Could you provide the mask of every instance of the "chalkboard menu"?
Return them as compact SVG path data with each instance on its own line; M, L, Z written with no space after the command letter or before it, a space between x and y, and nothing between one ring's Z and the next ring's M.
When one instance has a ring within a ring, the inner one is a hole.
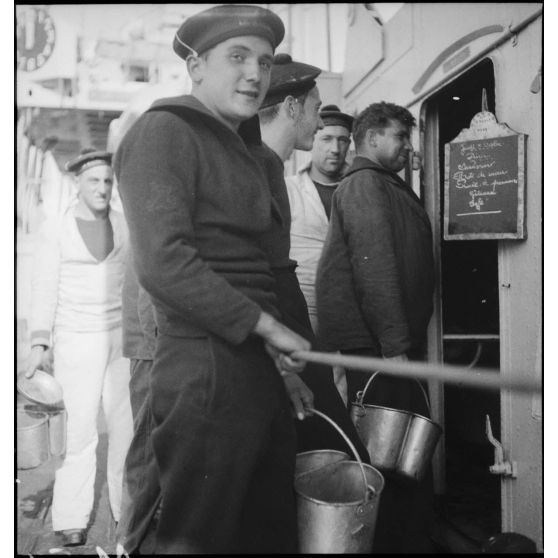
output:
M525 239L524 211L525 207L524 191L525 161L525 135L516 133L504 124L498 124L494 115L488 112L481 112L473 118L470 128L464 130L451 142L445 145L444 239L449 240L488 239Z

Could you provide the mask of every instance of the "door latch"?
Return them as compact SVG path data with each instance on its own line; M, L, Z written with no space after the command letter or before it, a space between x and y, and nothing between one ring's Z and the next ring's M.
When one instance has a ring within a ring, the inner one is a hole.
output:
M489 415L486 415L486 434L489 441L494 447L495 463L489 467L490 473L506 477L517 478L517 463L514 461L511 462L504 460L504 454L502 445L493 435Z

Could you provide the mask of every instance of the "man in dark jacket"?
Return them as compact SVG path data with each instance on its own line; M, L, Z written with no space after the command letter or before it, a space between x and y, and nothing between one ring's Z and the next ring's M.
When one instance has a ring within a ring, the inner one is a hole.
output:
M398 361L423 358L425 353L426 330L432 313L434 280L431 225L419 199L410 187L396 174L405 167L412 149L409 135L416 121L408 110L395 104L382 102L370 105L355 119L353 133L357 155L350 169L333 196L332 213L328 234L317 272L318 335L328 348L350 354L367 355ZM416 488L400 487L397 482L388 479L382 501L377 534L376 551L420 551L420 537L414 533L427 515L419 510L426 497L428 480ZM418 381L381 375L374 380L367 403L401 409L428 415L428 408ZM353 401L357 391L363 387L368 374L347 371L349 402Z
M115 162L139 282L151 296L155 310L158 333L150 384L152 412L155 426L151 437L160 475L162 509L156 536L156 553L295 552L297 547L295 503L292 487L295 452L294 429L284 385L279 373L301 372L302 366L288 356L290 352L308 349L310 344L279 322L272 276L259 236L270 227L271 199L264 175L237 132L240 123L255 115L268 89L273 50L284 36L283 23L273 12L256 6L223 5L202 12L185 21L175 36L174 50L185 59L193 84L192 95L160 100L134 124L120 145Z

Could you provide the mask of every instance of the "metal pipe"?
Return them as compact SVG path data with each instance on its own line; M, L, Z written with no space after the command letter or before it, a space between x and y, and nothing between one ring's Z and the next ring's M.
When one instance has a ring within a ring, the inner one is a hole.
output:
M494 341L500 339L500 336L497 334L443 334L443 341L460 340L469 340L473 341L484 340Z
M308 351L296 351L289 355L295 359L351 369L360 370L371 373L379 371L396 376L439 381L453 383L483 389L507 389L525 392L540 392L542 388L538 380L528 377L504 375L500 374L495 369L479 368L470 369L462 366L405 361L394 361L372 357L365 357Z

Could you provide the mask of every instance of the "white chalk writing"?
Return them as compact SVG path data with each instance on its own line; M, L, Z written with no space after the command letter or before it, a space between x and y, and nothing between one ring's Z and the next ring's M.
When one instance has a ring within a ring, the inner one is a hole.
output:
M450 187L462 193L452 198L456 204L456 209L470 210L456 215L468 215L494 213L500 213L507 198L502 197L509 188L518 184L517 169L514 165L514 146L512 138L494 138L489 140L470 141L461 143L457 143L452 146L454 160L451 165L452 169L450 176Z

